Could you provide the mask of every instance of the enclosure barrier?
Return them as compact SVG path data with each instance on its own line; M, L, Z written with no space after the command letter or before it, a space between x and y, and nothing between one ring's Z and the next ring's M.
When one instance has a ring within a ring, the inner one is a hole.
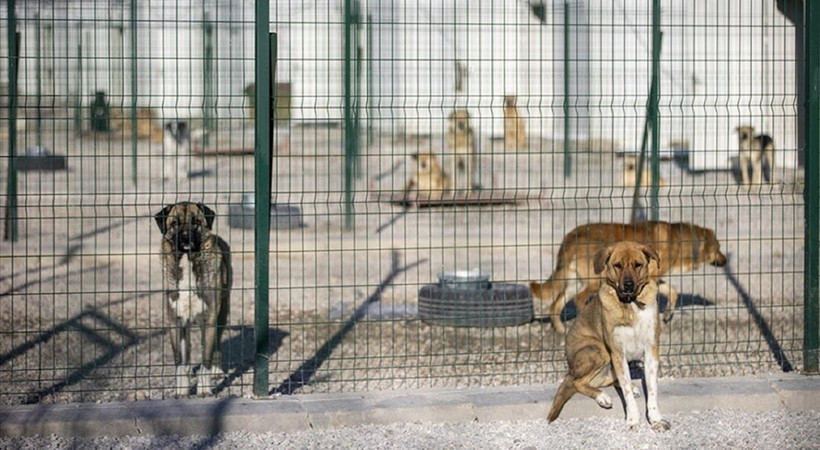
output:
M550 317L555 291L544 300L533 297L529 282L545 282L557 267L563 241L574 228L592 223L688 222L700 227L653 242L675 269L662 277L679 295L659 297L661 308L675 313L662 327L661 377L747 375L778 371L818 372L820 256L818 7L813 2L752 0L747 2L531 1L382 2L366 0L183 3L173 0L116 3L80 0L63 2L7 1L0 11L0 74L0 131L4 237L0 247L0 401L5 404L160 399L184 395L264 397L277 394L553 383L566 373L562 338L552 319L570 327L579 310L574 300ZM230 246L230 310L211 374L202 362L202 334L191 329L192 364L179 370L172 348L172 315L184 312L166 287L170 276L181 278L180 298L191 297L190 273L165 267L163 207L183 200L208 206L199 219ZM765 148L771 138L775 154L747 163L741 149ZM706 229L713 230L727 263L720 262ZM569 300L589 280L569 283ZM743 142L742 126L756 128Z

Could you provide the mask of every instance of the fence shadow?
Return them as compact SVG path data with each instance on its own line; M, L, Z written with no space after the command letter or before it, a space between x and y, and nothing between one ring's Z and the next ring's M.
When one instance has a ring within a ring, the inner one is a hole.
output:
M235 379L240 378L254 367L255 361L255 331L253 326L245 326L229 327L229 329L238 330L238 334L222 342L222 364L221 369L228 375L213 389L216 395L231 385ZM279 329L269 328L270 354L276 353L289 333Z
M382 295L386 289L402 273L424 263L426 258L403 267L399 267L399 253L394 250L392 254L391 270L369 298L362 303L353 313L341 329L328 339L316 352L313 357L308 359L277 387L270 391L270 395L279 394L290 395L303 386L308 385L316 374L316 372L359 321L366 317L368 309L371 305L381 300Z
M0 366L40 345L53 339L63 332L78 332L104 349L101 355L92 361L86 363L67 375L57 383L26 395L22 402L24 404L35 404L40 402L42 398L58 393L70 386L79 383L90 373L111 361L120 353L142 342L162 333L162 330L145 336L136 335L122 324L90 307L81 313L41 333L37 337L14 348L9 352L0 356ZM109 332L113 331L118 335L117 342L111 340L102 335L100 331ZM82 323L88 319L95 322L93 327Z
M786 356L784 351L777 339L774 335L768 323L758 309L754 301L737 278L733 274L729 263L727 263L724 269L728 279L739 295L748 312L764 338L773 356L783 372L790 372L794 369Z

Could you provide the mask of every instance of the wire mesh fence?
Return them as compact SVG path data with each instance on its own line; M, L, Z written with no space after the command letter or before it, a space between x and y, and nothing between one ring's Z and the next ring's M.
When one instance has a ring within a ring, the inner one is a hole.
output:
M547 280L555 269L563 237L579 225L653 219L690 223L713 230L728 263L716 268L703 249L704 235L679 235L673 271L663 277L680 294L661 338L661 376L717 376L803 369L804 183L801 154L798 9L761 0L713 4L705 1L663 2L654 25L650 2L458 1L454 2L302 1L271 1L269 29L277 34L269 275L269 394L434 387L467 387L555 382L566 372L562 338L550 319L552 298L532 298L529 282ZM141 2L63 1L2 2L2 83L4 210L5 239L0 245L0 403L157 399L182 394L251 396L255 353L254 194L254 133L256 87L271 81L254 77L254 37L254 2L156 0ZM211 389L203 389L202 336L195 326L191 333L192 363L180 377L171 344L179 300L167 308L168 276L181 281L179 294L227 287L225 279L190 284L201 268L172 272L162 233L175 224L156 217L165 206L186 200L214 211L212 231L230 245L230 315L223 329ZM442 274L466 278L485 273L489 283L467 289L439 282ZM578 310L571 301L558 317L569 326ZM772 141L775 155L758 152ZM571 282L568 299L581 287Z

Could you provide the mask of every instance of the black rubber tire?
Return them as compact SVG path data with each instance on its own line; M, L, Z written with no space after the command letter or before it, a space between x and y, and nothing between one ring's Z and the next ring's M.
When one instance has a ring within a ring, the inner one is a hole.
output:
M533 321L534 316L532 295L528 287L515 284L492 284L489 290L473 290L444 288L436 284L423 286L419 291L418 306L420 319L428 324L461 327L497 327L514 326Z
M286 229L303 227L304 225L300 208L297 206L281 204L272 204L270 224L271 229ZM229 206L229 225L234 228L251 229L255 229L255 213L252 208L248 208L241 204L233 204Z

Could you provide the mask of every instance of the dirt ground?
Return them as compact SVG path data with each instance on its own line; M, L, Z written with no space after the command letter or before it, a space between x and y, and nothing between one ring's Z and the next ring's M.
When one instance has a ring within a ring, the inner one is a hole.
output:
M283 134L273 165L273 202L301 207L304 227L270 231L270 393L355 391L440 386L457 387L554 382L566 370L560 339L543 318L546 305L536 303L534 322L507 328L456 328L429 325L418 319L418 290L443 271L480 267L496 282L523 283L549 276L562 235L580 223L629 220L632 190L622 186L622 158L613 152L579 151L573 157L573 176L564 178L563 150L553 141L532 139L527 150L505 154L502 142L482 139L479 180L483 188L515 192L517 204L410 209L374 200L374 193L403 189L410 167L409 153L430 147L442 153L444 136L421 140L376 135L364 145L353 193L353 227L345 228L344 163L341 132L337 129L293 127L287 145ZM190 178L163 182L161 144L139 141L134 159L129 138L46 131L41 142L55 154L67 156L68 171L19 173L18 242L0 242L0 403L20 403L157 399L171 397L174 370L163 322L158 232L152 216L165 204L181 200L203 201L218 212L214 231L231 243L234 273L230 326L223 344L223 379L216 395L251 396L254 358L254 230L229 227L228 210L255 186L253 154L193 155ZM730 172L689 173L671 159L660 164L668 186L659 189L659 218L671 221L690 221L715 229L731 264L724 270L711 267L668 277L681 294L675 319L663 330L662 377L720 376L800 369L802 365L803 227L802 176L794 169L782 169L778 184L743 190ZM226 129L211 145L222 150L254 147L247 129ZM35 144L30 132L19 139L23 149ZM6 181L8 158L0 158L0 169Z

